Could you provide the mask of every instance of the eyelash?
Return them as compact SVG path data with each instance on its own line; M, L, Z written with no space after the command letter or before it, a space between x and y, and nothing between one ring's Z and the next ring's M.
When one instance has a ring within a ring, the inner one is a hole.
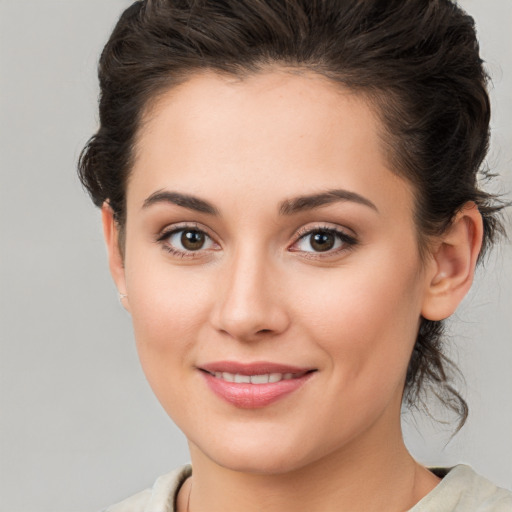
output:
M341 243L341 247L334 250L329 250L324 252L320 251L303 251L303 256L310 259L320 259L325 258L349 251L355 247L359 243L356 237L350 235L344 231L334 227L323 225L325 226L306 227L299 229L295 235L296 240L292 245L292 247L308 237L318 233L326 233L334 235Z
M301 240L318 233L325 233L332 234L341 242L342 246L333 251L329 250L324 252L320 251L302 251L294 249L288 249L294 252L303 252L303 256L310 259L317 259L324 258L348 251L354 248L360 242L354 237L339 229L329 226L317 226L312 228L308 227L302 228L295 233L295 240L290 247L297 245ZM213 241L212 237L209 235L205 229L196 224L187 224L185 225L176 226L159 234L156 242L161 244L162 248L175 257L193 259L201 256L204 249L200 249L196 251L182 251L165 242L172 236L180 232L193 231L203 234L209 239Z
M202 228L197 224L186 224L184 225L176 226L161 233L156 240L156 242L161 244L162 248L172 255L176 257L184 259L186 258L191 259L199 257L201 254L202 250L192 251L183 251L175 248L167 243L166 242L171 236L181 232L194 231L203 234L211 240L213 240L204 228Z

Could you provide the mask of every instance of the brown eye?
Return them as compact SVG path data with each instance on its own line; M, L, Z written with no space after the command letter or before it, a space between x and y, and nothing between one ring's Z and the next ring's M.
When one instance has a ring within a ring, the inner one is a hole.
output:
M180 241L184 249L191 251L196 251L202 249L205 243L205 234L199 231L191 230L183 230L182 232Z
M319 228L309 230L303 233L291 249L293 251L298 251L306 253L325 253L334 254L357 245L358 241L352 236L336 228Z
M317 232L310 235L310 245L313 250L317 252L322 252L327 251L333 248L336 242L336 237L334 233L326 231L320 231L322 232Z
M200 229L190 228L182 228L180 229L176 229L171 232L166 233L161 236L158 241L170 252L174 254L184 254L206 250L209 250L218 248L210 236Z

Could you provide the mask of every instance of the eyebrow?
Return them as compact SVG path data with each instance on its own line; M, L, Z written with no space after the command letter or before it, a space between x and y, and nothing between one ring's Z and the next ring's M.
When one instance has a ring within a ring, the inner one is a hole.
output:
M159 190L148 197L144 202L142 208L144 209L159 203L169 203L199 212L217 216L220 214L217 208L207 201L194 196L172 191Z
M354 192L341 189L334 189L320 193L309 195L301 196L283 201L280 206L279 211L280 215L292 215L302 211L312 210L336 202L354 202L368 207L378 212L376 205L368 199Z
M377 206L368 199L354 192L341 189L334 189L319 193L295 197L284 201L280 205L279 210L279 214L289 216L300 212L314 209L337 202L354 202L368 207L378 212ZM207 201L191 195L172 191L159 190L148 197L144 202L142 208L145 209L155 204L164 203L169 203L192 210L210 215L219 216L220 212L217 208Z

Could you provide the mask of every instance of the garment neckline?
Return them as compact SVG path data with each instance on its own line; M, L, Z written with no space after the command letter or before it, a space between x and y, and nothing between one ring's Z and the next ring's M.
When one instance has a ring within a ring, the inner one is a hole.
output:
M427 469L442 480L433 489L411 508L407 512L420 512L427 503L435 499L444 492L444 489L448 486L450 481L460 473L463 473L468 471L472 472L471 468L463 464L461 464L451 467L430 467ZM174 480L174 485L168 497L172 497L172 508L170 512L177 512L177 498L180 490L187 479L191 477L193 472L191 464L186 464L180 469L178 474Z

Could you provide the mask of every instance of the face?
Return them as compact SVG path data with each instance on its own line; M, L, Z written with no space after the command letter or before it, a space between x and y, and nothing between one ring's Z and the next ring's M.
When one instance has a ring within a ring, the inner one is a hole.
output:
M138 140L136 160L127 190L127 218L124 268L117 282L132 316L139 355L149 382L164 408L186 435L195 454L223 467L252 472L286 472L354 449L371 439L383 440L399 431L400 404L407 366L417 332L426 285L413 218L413 198L410 186L391 171L382 152L378 120L363 99L317 76L274 71L241 80L204 73L161 96L148 115Z

